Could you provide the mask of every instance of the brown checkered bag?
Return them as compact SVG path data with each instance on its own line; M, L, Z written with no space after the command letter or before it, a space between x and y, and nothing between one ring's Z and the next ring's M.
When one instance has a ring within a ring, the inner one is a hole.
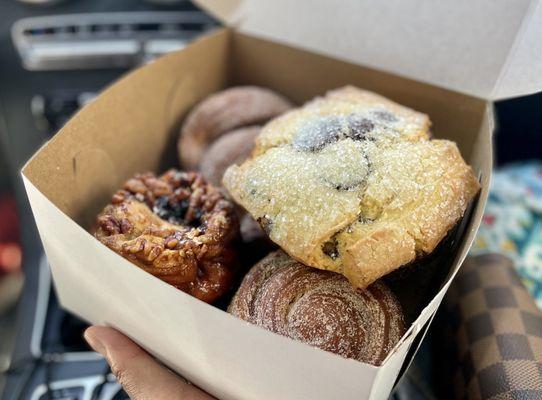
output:
M448 343L452 344L448 360L453 362L442 369L449 367L453 381L449 388L455 398L460 399L500 400L509 399L542 399L542 315L536 306L534 301L521 282L510 259L495 253L468 258L445 298L443 313L446 317L448 328L444 331Z

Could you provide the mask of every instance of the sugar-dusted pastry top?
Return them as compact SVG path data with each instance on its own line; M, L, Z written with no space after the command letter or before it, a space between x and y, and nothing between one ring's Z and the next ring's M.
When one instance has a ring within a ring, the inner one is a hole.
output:
M365 290L356 289L341 275L308 267L294 260L280 250L271 253L254 266L247 274L228 308L228 312L244 320L279 334L345 357L376 365L380 365L405 332L403 314L399 303L395 296L387 286L380 282L375 283Z
M258 220L273 240L294 258L310 266L338 272L344 275L357 287L366 287L380 277L425 253L430 253L460 218L479 189L479 184L472 170L462 158L454 142L429 139L430 122L427 116L395 103L379 95L352 87L346 87L331 92L269 122L258 137L253 155L240 166L231 166L224 175L223 183L233 197Z
M270 121L257 139L257 147L254 155L261 154L270 148L292 143L297 150L317 150L335 139L349 136L349 131L352 139L370 138L391 139L401 137L407 140L415 140L428 137L429 130L431 124L428 116L393 102L380 95L353 87L349 86L328 92L325 97L316 98L302 107L287 113Z

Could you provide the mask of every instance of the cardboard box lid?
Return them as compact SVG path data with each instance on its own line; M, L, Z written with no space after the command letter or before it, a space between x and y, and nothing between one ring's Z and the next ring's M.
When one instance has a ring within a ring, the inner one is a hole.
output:
M542 90L542 1L536 0L494 1L490 0L441 2L430 0L389 0L380 2L363 0L344 0L338 3L325 0L312 0L308 2L285 0L194 0L200 5L227 24L235 27L241 31L268 38L424 82L483 98L494 100L529 94Z

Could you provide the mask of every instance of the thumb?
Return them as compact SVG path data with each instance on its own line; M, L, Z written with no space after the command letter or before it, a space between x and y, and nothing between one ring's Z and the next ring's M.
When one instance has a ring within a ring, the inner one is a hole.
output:
M166 368L159 364L136 344L124 335L112 328L97 326L92 326L85 331L84 336L91 347L105 357L113 373L132 400L145 400L149 399L158 400L211 400L212 398L197 388L187 383Z

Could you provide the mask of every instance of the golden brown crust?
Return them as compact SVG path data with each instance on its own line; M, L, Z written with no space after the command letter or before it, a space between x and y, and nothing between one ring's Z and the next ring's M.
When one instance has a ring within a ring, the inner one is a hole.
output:
M206 302L212 302L230 288L236 263L236 254L234 245L239 233L239 226L233 203L224 198L219 189L205 182L198 173L179 172L171 169L159 178L150 173L138 175L126 182L123 188L113 195L112 202L97 216L97 228L95 235L97 239L139 267L172 285Z
M405 329L401 307L392 292L382 283L376 283L364 290L353 288L345 278L338 274L311 268L297 262L280 250L270 254L253 267L245 277L228 310L233 315L274 332L345 357L379 366L404 333Z
M185 169L197 169L206 149L212 142L225 133L238 128L246 126L261 124L291 108L291 103L282 96L268 89L252 86L239 86L216 93L206 98L192 109L186 118L181 130L178 146L178 150L181 164Z
M356 287L366 287L380 277L426 253L430 253L461 217L480 187L472 170L463 160L455 144L444 140L430 140L428 116L408 109L372 93L350 87L329 92L326 97L317 99L268 123L258 137L253 157L240 166L232 166L225 173L223 183L235 200L264 225L271 239L293 257L307 265L344 274Z

